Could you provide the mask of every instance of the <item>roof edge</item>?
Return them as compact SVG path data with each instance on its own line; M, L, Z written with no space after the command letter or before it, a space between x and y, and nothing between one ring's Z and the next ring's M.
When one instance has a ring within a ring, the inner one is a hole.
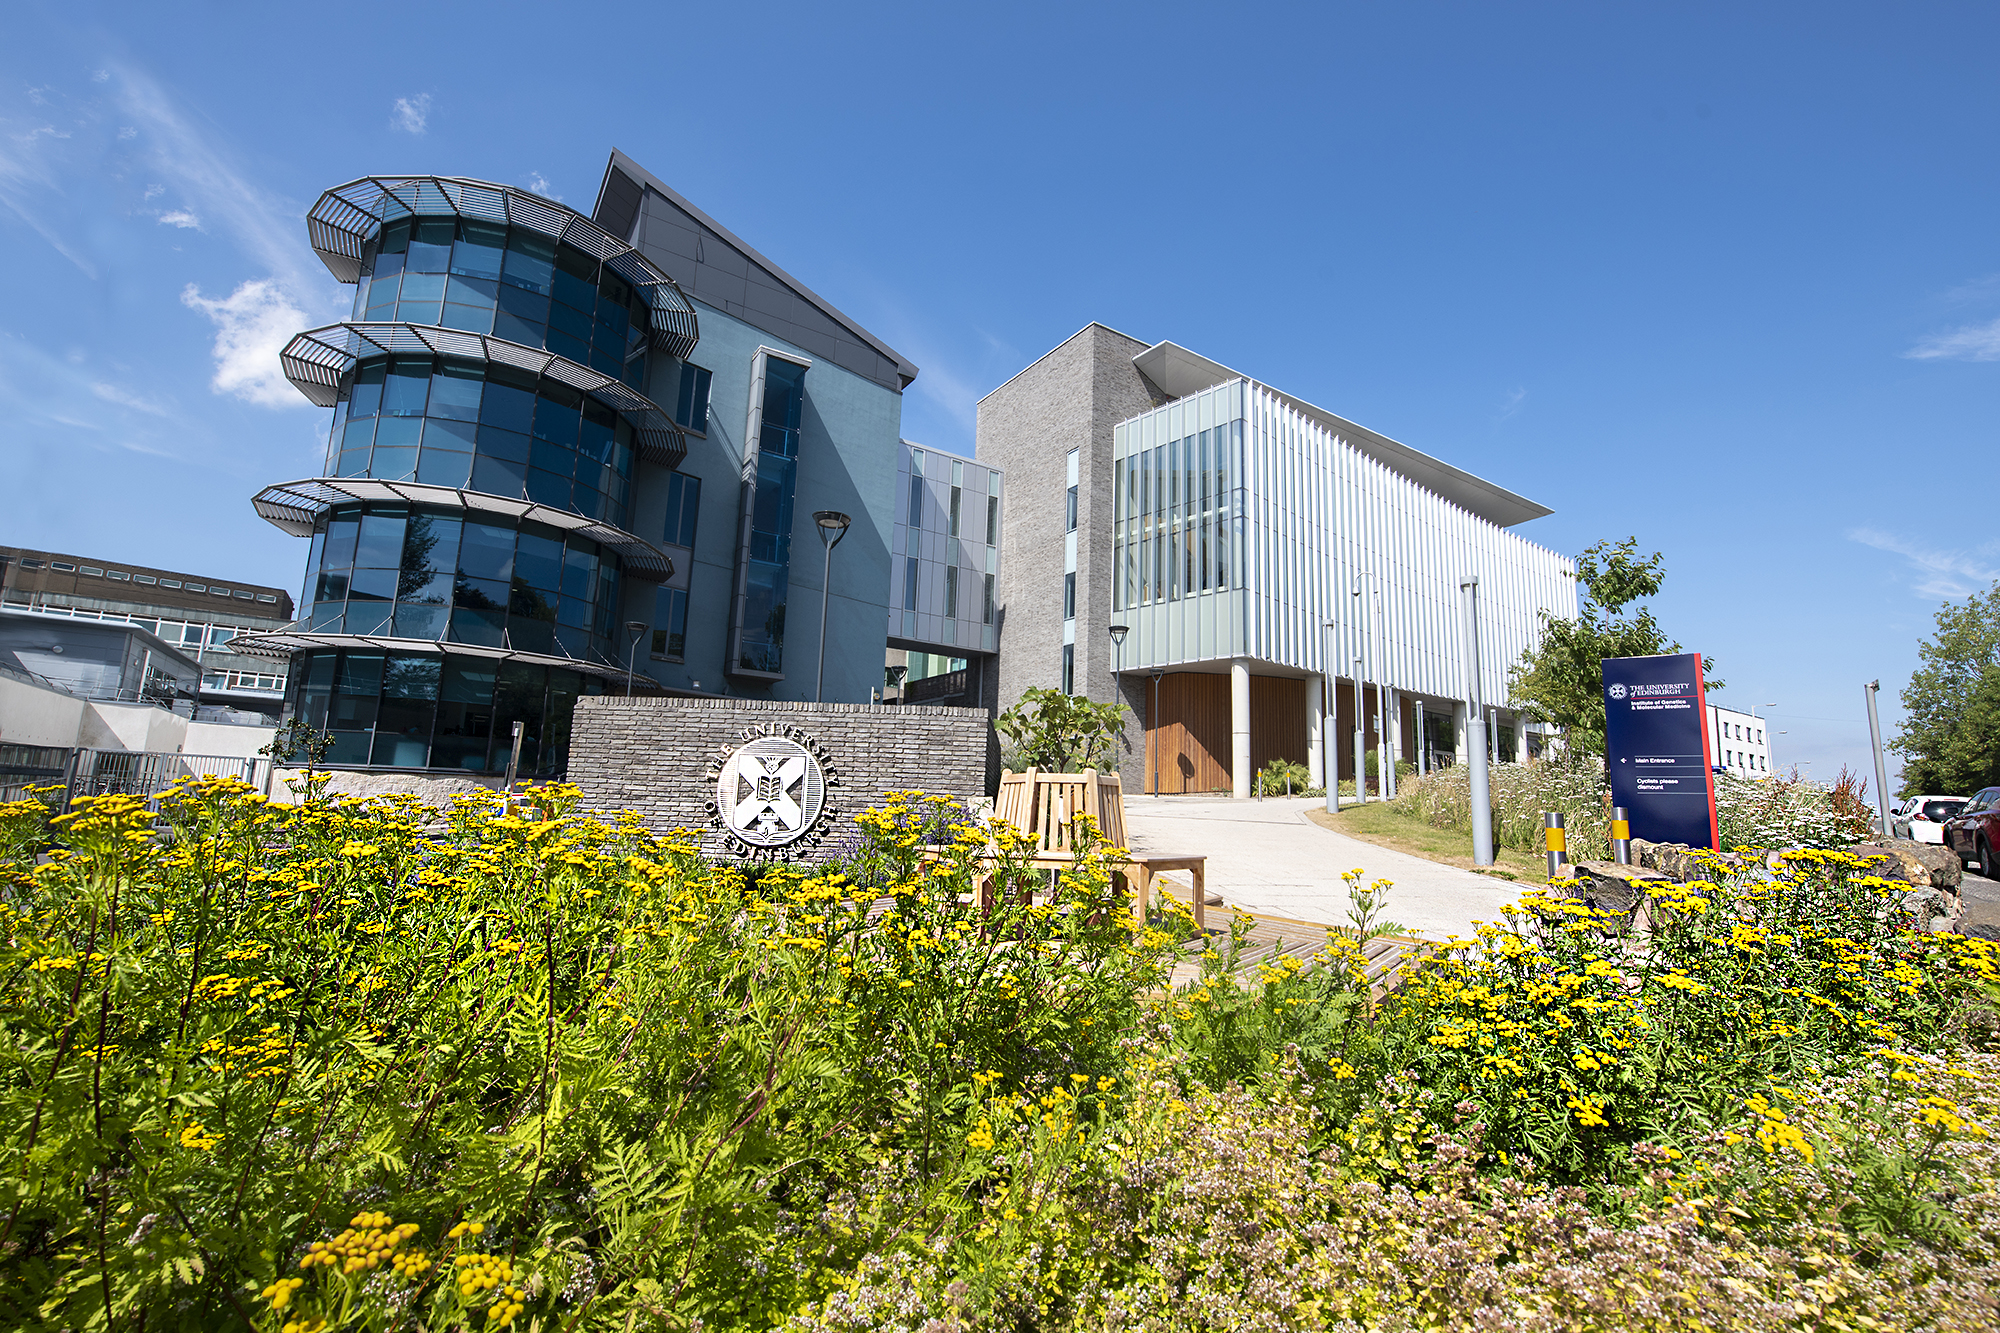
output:
M643 187L653 189L791 288L799 295L884 356L896 363L904 389L919 375L919 368L752 246L614 146L611 152L590 217L595 223L604 204L612 173L620 170ZM631 244L630 235L620 238Z
M1100 321L1092 320L1067 337L1061 340L977 400L975 406L982 403L1038 364L1092 328L1101 328L1149 350L1152 345L1144 340L1104 324Z
M1133 359L1139 370L1178 398L1201 390L1195 387L1183 392L1162 381L1162 375L1148 371L1144 359L1152 357L1156 373L1170 359L1179 359L1184 366L1195 362L1207 372L1197 377L1219 383L1241 379L1262 387L1335 432L1348 437L1369 456L1413 482L1503 529L1552 514L1554 510L1486 479L1352 421L1286 391L1168 340L1151 346Z

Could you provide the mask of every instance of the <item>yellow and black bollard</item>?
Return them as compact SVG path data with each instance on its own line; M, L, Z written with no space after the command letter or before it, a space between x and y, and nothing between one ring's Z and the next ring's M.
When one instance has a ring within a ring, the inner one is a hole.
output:
M1614 806L1611 811L1610 840L1614 861L1621 865L1632 865L1628 812L1626 808Z
M1566 847L1565 816L1561 811L1545 811L1544 816L1544 833L1547 862L1548 879L1556 879L1560 868L1567 863Z

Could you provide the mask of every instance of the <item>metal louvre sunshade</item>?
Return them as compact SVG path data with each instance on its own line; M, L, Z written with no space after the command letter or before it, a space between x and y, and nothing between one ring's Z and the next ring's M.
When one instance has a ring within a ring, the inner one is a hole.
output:
M496 514L577 534L620 555L626 574L646 582L663 582L672 577L672 560L663 552L633 534L571 512L530 501L445 486L361 477L311 478L268 486L252 498L256 512L281 530L295 536L312 536L319 518L334 505L357 502L405 503Z
M370 648L399 653L471 656L494 660L513 661L574 670L609 680L625 681L627 674L624 668L604 661L439 640L398 638L391 635L328 633L308 629L309 622L301 620L276 630L240 635L230 640L230 651L268 659L285 660L298 652L317 649ZM648 677L635 677L649 688L654 684Z
M360 358L381 354L436 355L514 367L576 388L628 418L635 428L635 447L641 457L672 469L686 456L686 437L679 424L647 398L619 380L542 349L528 347L489 335L435 326L388 322L344 322L297 334L281 352L281 366L289 381L317 407L333 407L338 403L341 383Z
M308 215L310 243L335 278L344 283L357 283L365 246L386 221L418 216L463 216L496 223L524 226L589 253L645 293L651 312L651 341L655 349L684 360L698 343L697 312L676 283L628 244L609 235L588 218L560 204L518 188L474 179L431 176L364 177L323 193Z

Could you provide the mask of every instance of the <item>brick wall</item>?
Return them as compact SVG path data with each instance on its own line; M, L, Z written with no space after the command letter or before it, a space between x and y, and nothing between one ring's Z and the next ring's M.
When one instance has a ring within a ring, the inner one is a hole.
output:
M836 812L830 827L834 836L853 828L851 817L888 790L920 789L971 800L986 794L990 721L985 709L796 703L724 698L639 698L587 696L577 700L567 779L582 788L587 807L607 813L633 809L656 832L681 828L705 830L704 850L725 855L723 839L710 828L709 805L716 793L710 765L757 733L795 728L816 743L830 761L827 799Z

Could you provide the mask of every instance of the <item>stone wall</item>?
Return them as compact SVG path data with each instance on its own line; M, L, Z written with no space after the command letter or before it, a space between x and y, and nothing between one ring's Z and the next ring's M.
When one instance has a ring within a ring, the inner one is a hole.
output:
M567 779L582 789L586 806L602 812L638 811L649 828L661 832L684 828L704 831L704 850L712 854L739 854L716 821L719 767L733 751L761 735L789 737L815 755L825 773L827 816L810 835L770 854L808 853L812 845L852 830L851 815L875 803L883 791L917 789L973 801L985 795L990 722L985 709L796 703L723 698L585 697L577 700Z

